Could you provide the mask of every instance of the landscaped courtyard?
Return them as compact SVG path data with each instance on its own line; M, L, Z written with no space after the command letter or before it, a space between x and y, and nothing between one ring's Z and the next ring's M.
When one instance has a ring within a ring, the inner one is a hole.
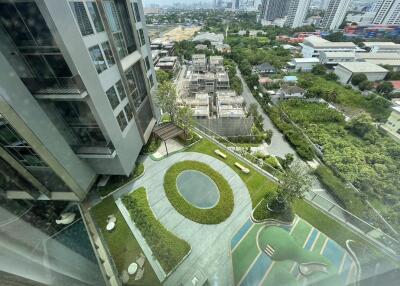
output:
M119 273L126 271L129 265L142 254L146 257L143 279L135 280L133 276L129 277L128 285L177 285L184 281L190 281L195 273L201 273L212 283L223 285L301 285L305 282L325 281L320 285L341 285L357 278L356 264L346 249L346 240L351 239L364 243L358 236L303 201L296 201L292 209L297 215L293 221L279 226L269 226L266 222L254 223L250 218L254 208L259 205L264 208L265 198L274 195L277 184L245 162L209 140L201 139L196 143L174 154L158 159L148 156L143 159L144 174L118 189L99 204L92 208L92 213L104 237ZM110 231L105 230L108 215L115 215L117 219L116 228ZM300 274L299 268L300 263L303 268L307 275ZM224 156L214 151L218 149Z

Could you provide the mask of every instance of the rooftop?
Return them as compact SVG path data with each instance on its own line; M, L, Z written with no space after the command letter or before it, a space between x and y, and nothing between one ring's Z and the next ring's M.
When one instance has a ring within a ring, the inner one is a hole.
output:
M391 81L388 81L392 83L393 87L395 90L399 90L400 88L400 80L395 80Z
M293 58L292 61L296 63L319 63L319 59L317 58L313 58L314 57L310 58Z
M195 42L202 42L206 41L215 42L223 42L224 38L224 36L221 32L221 34L217 34L209 32L203 32L205 33L200 33L196 36L194 37L192 41Z
M353 58L355 57L355 53L351 52L321 52L326 56L324 57L331 58Z
M360 59L400 59L400 53L356 53L356 57Z
M366 62L346 62L344 63L339 63L338 67L339 66L340 66L352 72L353 73L372 72L387 72L389 71L375 64Z
M288 82L293 81L297 81L298 80L297 76L285 76L283 79L283 81L287 81Z
M394 46L399 45L393 42L364 42L362 43L366 46L364 47L379 47L384 46L382 47L390 46Z
M383 65L392 66L400 66L400 58L396 59L365 59L365 63L366 62L378 65L385 66Z
M316 36L310 36L305 39L303 44L305 44L315 48L326 48L330 47L337 48L355 48L357 47L354 43L350 42L331 42L320 37Z

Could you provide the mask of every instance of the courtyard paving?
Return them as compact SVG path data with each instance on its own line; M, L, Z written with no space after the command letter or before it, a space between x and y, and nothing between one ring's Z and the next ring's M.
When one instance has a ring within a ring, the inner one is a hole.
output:
M246 185L240 178L238 174L227 165L221 161L210 156L203 154L191 152L182 152L170 156L160 161L154 161L148 157L144 160L145 169L145 173L143 177L121 189L113 195L116 199L127 193L140 187L146 187L149 202L154 214L165 227L176 235L186 240L191 246L191 253L176 270L165 280L164 285L179 285L186 282L191 279L193 274L199 269L206 274L210 285L234 285L232 261L230 254L230 242L232 237L237 231L248 219L252 210L251 200ZM169 167L176 163L185 160L193 160L209 164L209 166L216 170L229 182L234 194L234 209L230 217L222 223L215 225L205 225L194 222L184 217L174 209L165 195L163 187L164 176Z

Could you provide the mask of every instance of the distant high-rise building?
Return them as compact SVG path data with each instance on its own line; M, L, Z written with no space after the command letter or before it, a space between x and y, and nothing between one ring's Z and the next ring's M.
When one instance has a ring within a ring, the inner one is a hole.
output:
M24 199L42 198L78 201L83 199L99 175L129 175L134 167L135 161L143 145L147 142L156 121L156 112L151 99L155 86L155 75L141 1L110 0L104 1L58 1L50 0L24 1L0 1L0 176L5 184L0 187L6 197Z
M261 10L261 14L260 19L262 20L269 21L273 21L279 18L284 18L287 14L289 6L290 0L263 0Z
M307 15L311 0L291 0L289 4L287 17L284 25L292 28L300 27L304 25L304 21Z
M329 2L329 0L320 0L319 9L324 10L326 10L328 6Z
M375 7L377 11L373 21L374 24L400 24L400 0L378 0Z
M345 17L351 0L330 0L328 6L327 10L325 12L323 19L322 19L320 28L323 30L334 30L338 28L342 23Z

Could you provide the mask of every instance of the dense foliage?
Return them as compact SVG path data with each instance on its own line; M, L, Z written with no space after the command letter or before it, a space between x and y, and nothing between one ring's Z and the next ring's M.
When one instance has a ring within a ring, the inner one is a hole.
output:
M280 106L291 119L302 128L313 142L323 150L324 161L347 181L353 183L381 212L391 223L399 227L400 193L399 187L400 183L400 145L374 126L370 117L366 114L360 114L348 122L344 122L342 114L325 104L294 100L281 103Z
M190 245L185 241L177 237L166 229L157 219L154 215L149 205L146 194L146 190L144 188L140 188L123 197L122 200L132 219L150 247L153 253L167 274L169 272L186 256L190 249Z
M170 167L164 177L164 189L168 199L177 211L190 220L203 224L217 224L222 222L230 216L233 210L234 204L233 192L229 184L222 175L207 165L203 163L195 161L182 161ZM198 208L189 203L178 191L176 181L178 176L185 170L195 170L205 174L213 180L217 186L220 193L218 204L213 207L205 209Z

